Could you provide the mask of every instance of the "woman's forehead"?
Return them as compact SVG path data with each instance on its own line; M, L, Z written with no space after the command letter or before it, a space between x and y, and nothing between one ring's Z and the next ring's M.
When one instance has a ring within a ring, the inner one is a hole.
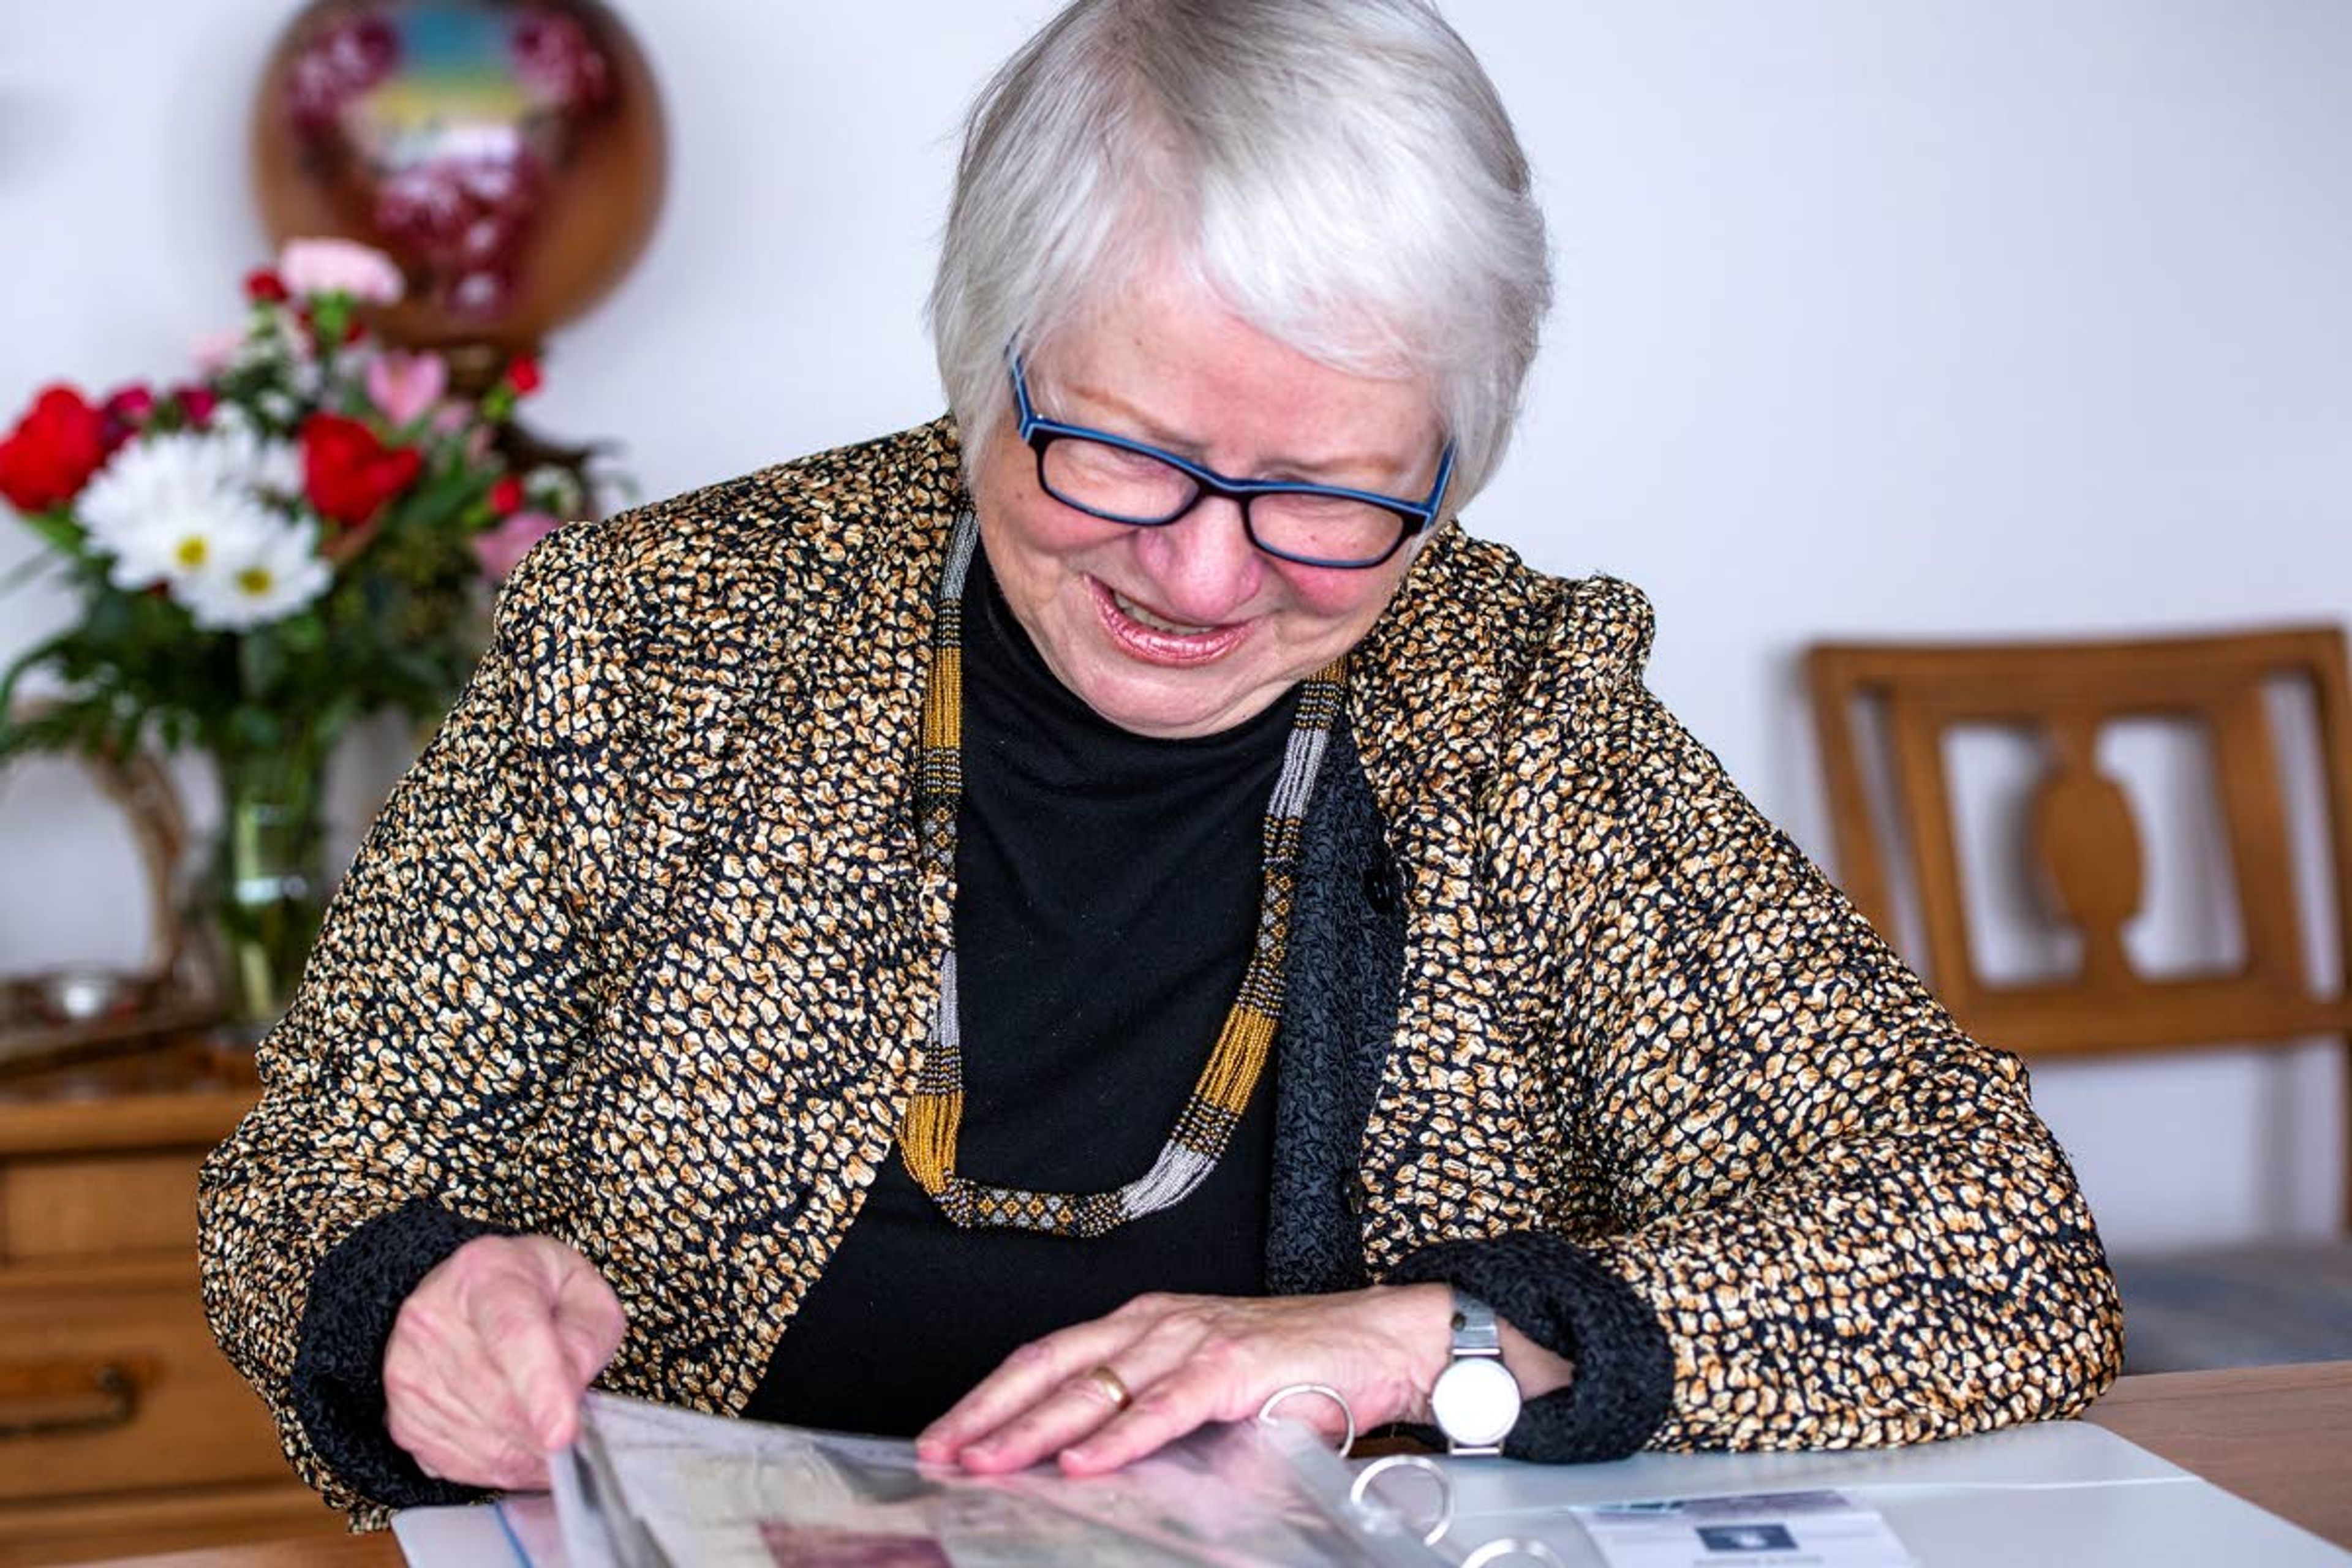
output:
M1285 459L1318 466L1360 466L1420 458L1438 426L1428 386L1416 376L1370 374L1326 362L1256 326L1197 281L1161 268L1036 340L1023 356L1033 391L1055 418L1111 424L1122 433L1179 449L1229 434L1238 423L1261 437L1279 437Z

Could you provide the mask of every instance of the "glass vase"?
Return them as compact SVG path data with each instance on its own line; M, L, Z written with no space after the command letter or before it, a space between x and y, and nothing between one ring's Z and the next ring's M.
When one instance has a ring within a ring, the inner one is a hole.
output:
M238 1043L253 1045L285 1014L320 924L327 890L323 861L324 744L298 742L269 751L215 754L221 800L220 826L205 890L216 951L218 994L226 1032Z

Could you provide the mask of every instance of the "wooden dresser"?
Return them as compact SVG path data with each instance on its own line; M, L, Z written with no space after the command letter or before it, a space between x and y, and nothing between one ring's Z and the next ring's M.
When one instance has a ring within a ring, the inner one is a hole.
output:
M0 1568L308 1534L341 1534L343 1520L292 1478L261 1404L217 1350L201 1312L195 1257L195 1194L198 1163L252 1103L257 1092L250 1060L193 1039L79 1065L0 1074Z

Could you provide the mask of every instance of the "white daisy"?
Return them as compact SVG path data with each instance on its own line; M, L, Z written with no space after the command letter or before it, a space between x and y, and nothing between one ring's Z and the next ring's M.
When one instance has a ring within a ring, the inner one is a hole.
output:
M121 590L138 591L161 581L176 586L226 555L241 556L280 523L269 508L300 493L300 459L290 445L263 439L248 428L226 426L213 431L166 433L129 444L117 452L79 500L77 510L95 546L112 557L109 578Z
M234 551L222 551L208 566L173 585L173 596L185 605L198 626L239 632L290 616L322 595L331 582L332 571L318 554L316 526L271 518L262 533L239 539Z

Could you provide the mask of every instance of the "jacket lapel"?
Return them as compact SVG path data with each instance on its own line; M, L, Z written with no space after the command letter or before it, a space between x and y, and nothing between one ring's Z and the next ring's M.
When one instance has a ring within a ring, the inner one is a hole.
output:
M1374 1278L1427 1242L1460 1236L1484 1236L1536 1223L1540 1205L1533 1142L1517 1094L1525 1041L1506 1025L1508 952L1487 908L1486 843L1498 805L1488 793L1534 649L1541 646L1550 611L1538 578L1504 549L1466 536L1454 524L1426 546L1396 598L1358 653L1350 692L1367 784L1379 809L1398 877L1403 932L1393 1041L1362 1130L1360 1238Z

